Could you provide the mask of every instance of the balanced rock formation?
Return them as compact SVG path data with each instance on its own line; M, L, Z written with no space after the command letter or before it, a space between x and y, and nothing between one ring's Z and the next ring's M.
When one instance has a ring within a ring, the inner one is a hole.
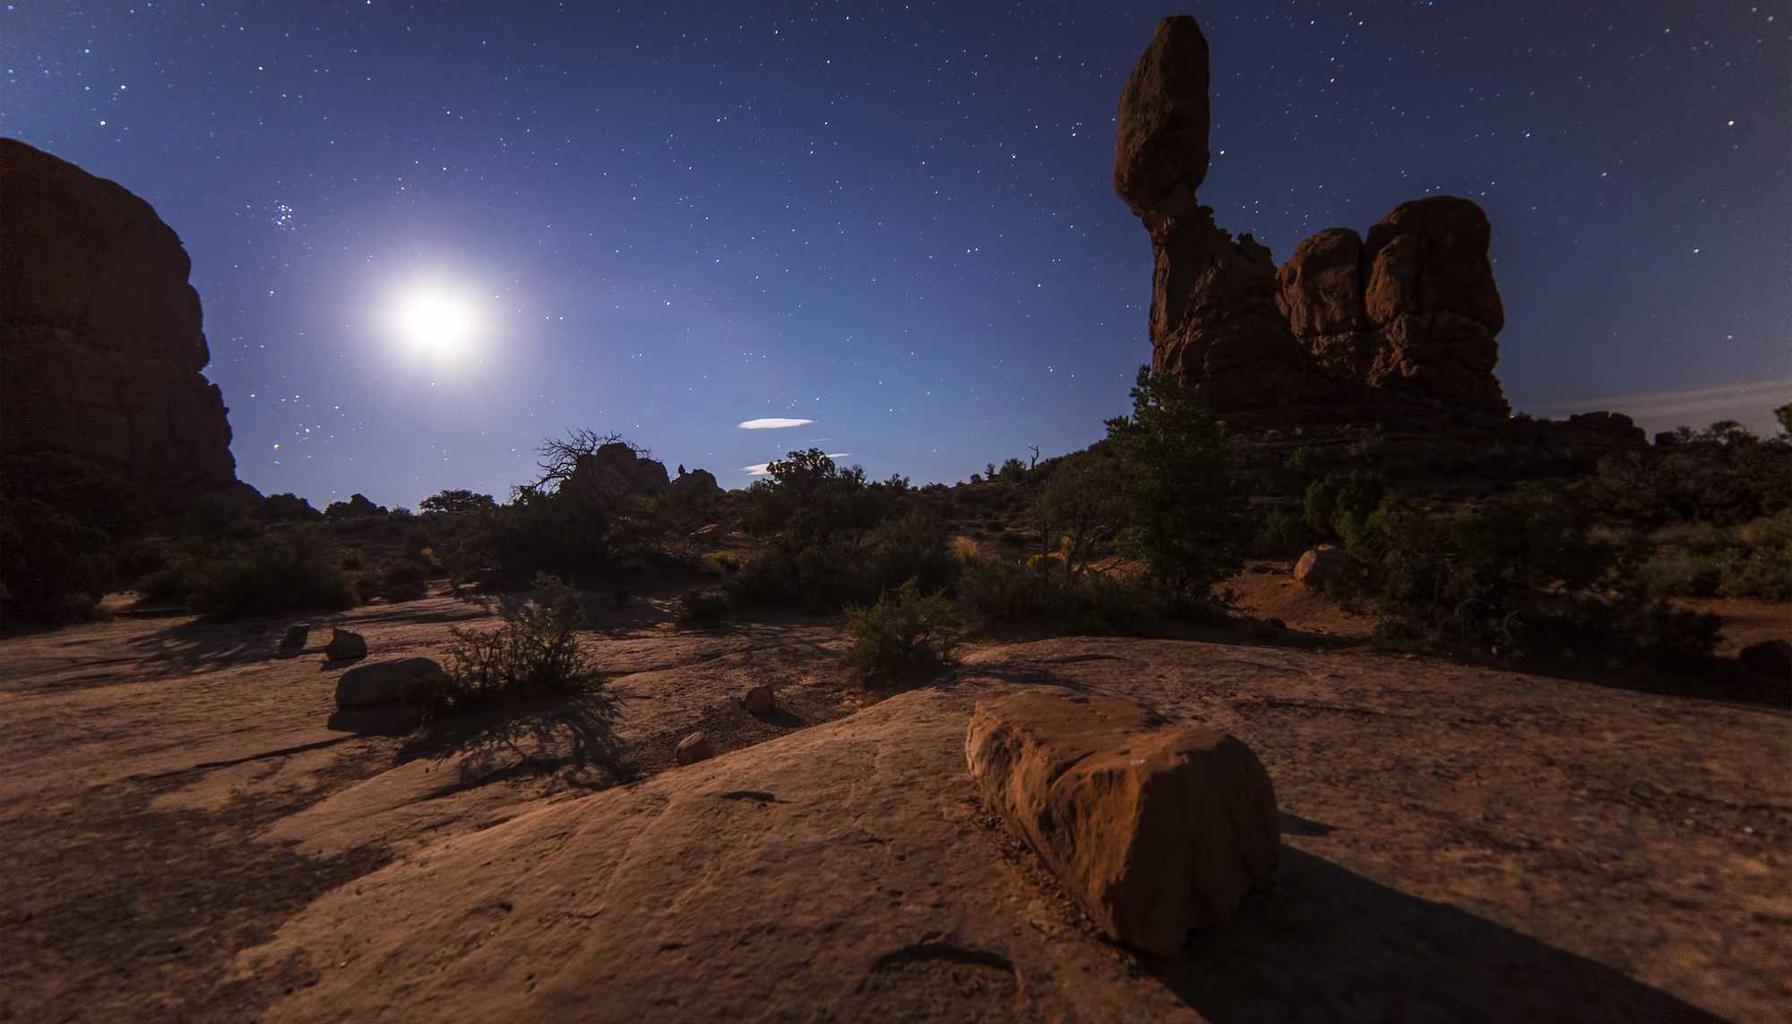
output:
M1301 351L1278 308L1275 265L1268 250L1246 234L1236 239L1215 224L1212 210L1197 203L1196 190L1205 179L1209 160L1208 50L1206 40L1192 17L1166 18L1129 77L1119 104L1114 189L1144 224L1151 239L1154 268L1150 323L1154 369L1180 375L1212 410L1233 419L1247 419L1280 409L1326 401L1334 390Z
M1159 956L1175 956L1191 930L1225 924L1251 889L1272 884L1279 852L1279 820L1273 788L1265 769L1247 746L1234 737L1198 726L1167 724L1139 704L1119 697L1027 692L977 704L969 725L965 747L970 772L993 810L1037 852L1091 918L1113 938Z
M1486 216L1469 200L1440 196L1402 204L1371 228L1367 240L1348 228L1329 229L1303 241L1281 268L1249 234L1234 239L1195 198L1209 166L1208 47L1192 17L1165 18L1132 72L1119 103L1114 189L1144 224L1151 238L1154 264L1150 327L1154 368L1180 375L1212 410L1234 425L1274 425L1396 418L1488 419L1505 416L1508 410L1493 370L1503 313L1487 256L1490 231Z
M65 453L97 461L142 484L146 494L167 502L200 491L226 490L236 483L230 429L219 389L200 373L209 361L198 295L188 282L190 261L179 239L147 203L118 185L16 140L0 139L0 360L0 456Z

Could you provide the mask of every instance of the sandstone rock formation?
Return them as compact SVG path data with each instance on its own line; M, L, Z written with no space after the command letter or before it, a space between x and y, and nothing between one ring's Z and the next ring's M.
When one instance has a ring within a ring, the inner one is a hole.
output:
M1191 930L1225 924L1251 889L1272 883L1279 850L1278 813L1269 777L1251 750L1234 737L1198 726L1166 724L1134 701L1112 696L1066 696L1061 693L1031 692L977 704L965 742L968 766L990 806L1046 861L1087 914L1113 938L1160 956L1175 956Z
M720 494L722 490L713 474L700 468L681 473L671 481L670 487L674 493L684 496L703 498Z
M190 261L178 238L147 203L120 186L16 140L0 139L0 370L0 455L15 456L59 451L101 462L142 484L146 493L166 502L200 491L226 490L235 484L230 432L220 391L200 374L209 360L198 295L187 282Z
M1493 371L1503 314L1487 256L1490 231L1485 215L1469 200L1440 196L1402 204L1372 227L1366 240L1348 228L1329 229L1303 241L1278 271L1268 251L1246 234L1236 239L1215 224L1211 209L1199 205L1195 193L1208 171L1208 44L1192 18L1164 19L1128 80L1119 104L1114 187L1151 235L1154 265L1150 326L1154 367L1183 376L1212 410L1236 426L1401 418L1492 419L1509 411Z
M1233 419L1326 400L1333 390L1300 350L1276 306L1275 266L1268 251L1247 234L1236 239L1215 224L1212 209L1199 205L1195 194L1208 169L1208 45L1193 18L1166 18L1130 75L1119 104L1114 189L1143 222L1151 239L1154 268L1150 322L1154 368L1180 375L1215 412Z
M627 442L613 441L601 445L592 454L578 456L568 485L574 492L592 496L641 495L657 493L669 485L669 477L663 464L637 452Z
M1487 254L1491 228L1481 208L1467 199L1438 196L1401 204L1370 229L1366 242L1349 228L1331 228L1302 241L1278 272L1278 305L1294 333L1324 372L1348 388L1367 386L1372 407L1416 401L1435 403L1449 413L1502 417L1509 411L1493 370L1499 353L1494 338L1503 323L1503 311Z

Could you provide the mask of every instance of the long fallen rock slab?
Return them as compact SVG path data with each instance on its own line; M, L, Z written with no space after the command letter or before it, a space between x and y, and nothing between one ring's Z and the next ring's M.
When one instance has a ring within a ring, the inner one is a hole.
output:
M993 809L1043 859L1085 911L1110 937L1159 956L1175 956L1192 930L1227 924L1250 890L1273 885L1279 847L1279 822L1273 786L1259 759L1237 738L1196 724L1168 722L1136 702L1115 696L1090 696L1055 691L1020 693L977 704L966 735L968 769Z

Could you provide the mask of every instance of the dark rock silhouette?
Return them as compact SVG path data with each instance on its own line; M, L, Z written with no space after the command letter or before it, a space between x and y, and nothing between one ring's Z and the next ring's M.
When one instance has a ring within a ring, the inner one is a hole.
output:
M229 448L231 434L219 389L200 373L209 360L198 295L188 282L190 261L178 237L147 203L117 184L16 140L0 139L0 352L0 454L10 456L60 452L91 459L125 473L156 499L173 500L198 492L234 489L235 467Z
M569 483L575 492L594 496L652 494L665 489L670 481L664 465L638 452L626 442L614 441L603 444L592 453L578 456Z

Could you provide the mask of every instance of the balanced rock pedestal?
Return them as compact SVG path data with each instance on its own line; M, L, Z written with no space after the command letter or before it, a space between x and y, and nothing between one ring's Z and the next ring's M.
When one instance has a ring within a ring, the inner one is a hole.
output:
M1151 954L1174 956L1191 930L1225 924L1251 889L1272 884L1279 852L1279 823L1273 788L1264 768L1245 744L1229 735L1193 724L1165 722L1134 702L1115 697L1029 692L978 704L967 729L966 752L970 772L991 807L1032 847L1091 918L1113 938Z

